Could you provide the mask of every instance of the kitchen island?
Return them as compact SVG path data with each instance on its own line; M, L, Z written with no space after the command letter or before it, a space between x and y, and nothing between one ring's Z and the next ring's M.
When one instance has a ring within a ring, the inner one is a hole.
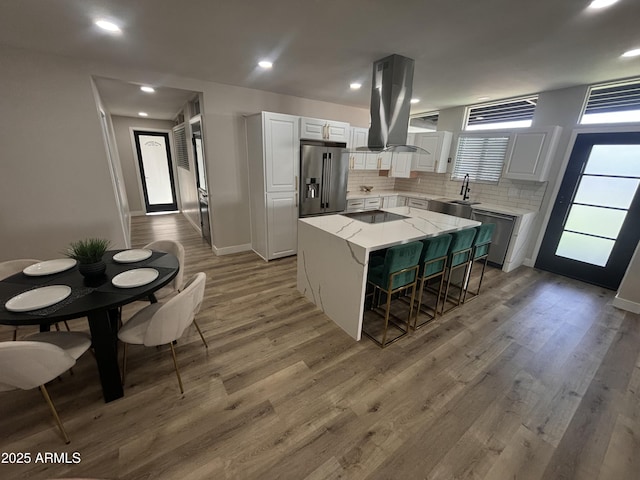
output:
M410 207L397 207L380 210L388 215L369 213L353 217L341 214L302 218L298 222L297 288L347 333L356 340L360 340L361 336L369 256L372 252L393 246L477 226L480 222ZM383 221L394 216L401 216L392 220Z

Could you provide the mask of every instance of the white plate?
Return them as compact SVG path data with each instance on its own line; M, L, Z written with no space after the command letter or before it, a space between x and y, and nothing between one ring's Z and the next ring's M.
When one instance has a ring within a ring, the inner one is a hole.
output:
M134 269L123 272L115 276L112 280L113 285L120 288L132 288L148 284L155 280L159 276L159 272L152 268L140 268L138 269Z
M118 263L132 263L144 260L152 256L152 251L148 249L134 249L122 251L113 256L113 260Z
M48 275L65 271L75 266L77 262L75 259L69 258L65 258L63 259L57 259L36 263L23 269L23 274L30 276L41 276Z
M30 290L22 293L10 299L5 305L6 309L13 312L23 312L35 310L50 306L63 300L71 294L72 289L66 285L53 285Z

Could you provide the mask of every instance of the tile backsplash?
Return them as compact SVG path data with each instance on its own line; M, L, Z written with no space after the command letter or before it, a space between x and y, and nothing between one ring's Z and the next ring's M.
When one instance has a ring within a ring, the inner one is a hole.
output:
M373 185L375 190L393 190L438 195L449 198L461 198L460 193L462 182L450 180L450 174L440 174L419 172L417 178L395 178L379 177L377 171L349 171L348 190L352 192L360 192L360 185ZM515 207L538 211L542 202L548 183L531 182L502 179L496 184L470 183L470 200L487 203Z

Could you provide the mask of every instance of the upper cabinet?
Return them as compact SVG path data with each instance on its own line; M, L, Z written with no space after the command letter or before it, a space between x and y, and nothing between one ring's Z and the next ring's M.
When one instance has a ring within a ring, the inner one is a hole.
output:
M265 112L262 119L263 123L264 156L265 180L266 192L288 192L296 190L299 165L300 145L300 139L298 133L298 123L299 117L295 116Z
M416 133L414 139L414 145L420 147L430 153L418 153L414 154L414 171L442 173L446 173L447 169L449 154L453 136L452 132L444 131L436 131L438 132L420 133Z
M368 129L360 127L350 127L350 137L349 141L347 145L349 149L355 149L359 147L367 147L368 143Z
M338 122L330 120L326 120L302 117L300 128L300 139L306 139L349 143L350 139L350 124L343 122Z
M531 128L519 131L514 133L510 150L507 155L503 178L543 182L548 180L549 168L553 160L561 131L561 127L553 126L544 128Z

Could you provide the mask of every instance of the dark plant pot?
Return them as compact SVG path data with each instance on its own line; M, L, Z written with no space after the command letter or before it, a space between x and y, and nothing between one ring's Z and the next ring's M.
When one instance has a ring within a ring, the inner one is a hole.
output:
M100 277L105 273L106 269L106 265L104 261L99 261L99 262L88 264L80 264L78 268L80 273L86 278L89 279Z

